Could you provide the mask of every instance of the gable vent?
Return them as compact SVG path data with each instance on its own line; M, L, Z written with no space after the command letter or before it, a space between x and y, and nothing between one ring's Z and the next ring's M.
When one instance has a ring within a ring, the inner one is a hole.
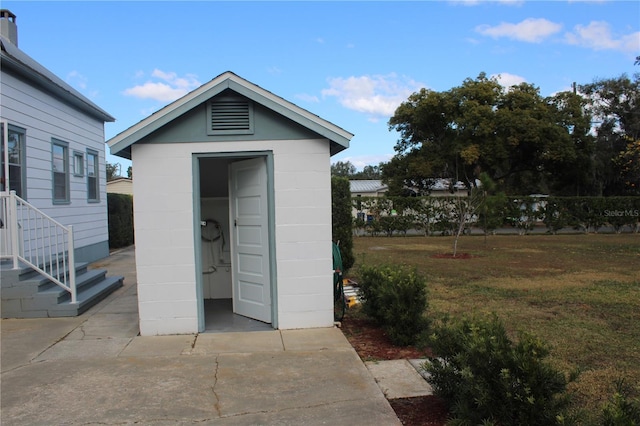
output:
M213 135L220 134L253 134L253 110L251 101L243 98L226 98L218 98L211 100L208 104L209 134Z

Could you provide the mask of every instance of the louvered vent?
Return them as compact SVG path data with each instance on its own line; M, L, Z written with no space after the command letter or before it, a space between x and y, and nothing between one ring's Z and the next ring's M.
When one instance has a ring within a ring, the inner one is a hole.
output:
M210 134L248 134L253 133L253 128L252 105L249 100L240 98L222 98L210 100L208 112L210 127L209 125Z

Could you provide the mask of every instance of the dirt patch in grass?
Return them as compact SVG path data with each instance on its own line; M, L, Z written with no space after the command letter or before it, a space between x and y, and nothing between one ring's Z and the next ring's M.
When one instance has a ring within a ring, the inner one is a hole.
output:
M432 258L441 259L459 259L461 260L470 259L474 256L469 253L457 253L454 257L453 253L439 253L431 256Z

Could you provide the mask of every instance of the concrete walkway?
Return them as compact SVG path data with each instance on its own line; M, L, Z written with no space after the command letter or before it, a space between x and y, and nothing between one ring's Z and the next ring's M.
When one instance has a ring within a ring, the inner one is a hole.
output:
M146 337L138 336L138 326L134 252L130 248L114 254L93 267L107 268L110 275L125 275L125 285L98 305L79 317L65 318L1 320L1 385L0 422L3 426L20 425L148 424L153 425L202 424L231 425L400 425L399 421L373 377L338 328Z

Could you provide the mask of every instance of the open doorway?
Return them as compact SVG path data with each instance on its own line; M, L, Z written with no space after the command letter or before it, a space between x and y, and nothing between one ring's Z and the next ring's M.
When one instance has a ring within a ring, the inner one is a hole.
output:
M266 157L204 156L197 159L199 174L199 239L200 265L199 270L202 302L200 316L200 329L206 332L247 331L272 330L272 322L269 226L269 218Z

